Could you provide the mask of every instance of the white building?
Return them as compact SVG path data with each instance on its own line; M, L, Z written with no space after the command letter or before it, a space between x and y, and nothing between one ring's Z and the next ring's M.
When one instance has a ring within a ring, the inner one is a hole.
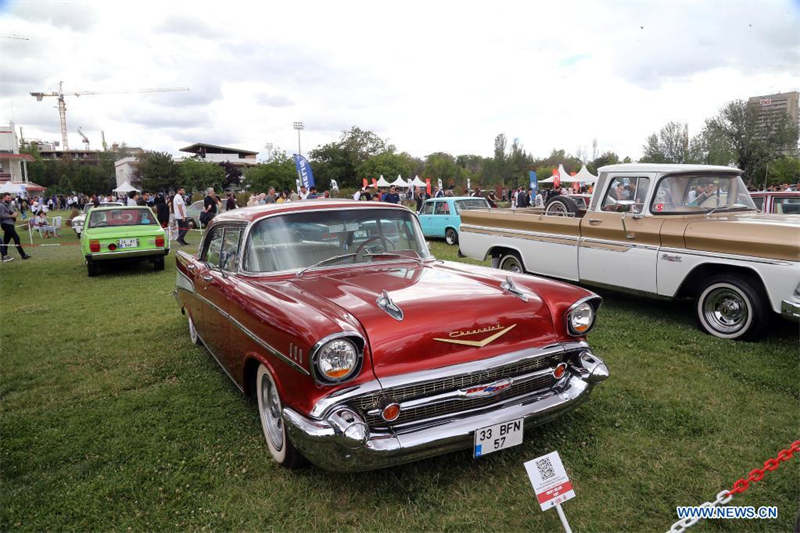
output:
M132 183L136 178L136 173L138 166L138 161L136 157L129 156L118 160L115 163L115 170L116 182L117 188L124 183L134 184Z
M20 154L19 149L19 141L15 129L15 123L11 122L6 126L0 126L0 183L9 181L16 182L27 182L27 161L34 161L33 157L27 154Z

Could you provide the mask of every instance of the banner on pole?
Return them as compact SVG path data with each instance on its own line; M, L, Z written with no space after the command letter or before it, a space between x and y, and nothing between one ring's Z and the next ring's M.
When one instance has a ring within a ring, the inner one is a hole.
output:
M538 182L537 175L535 171L529 171L529 183L530 183L529 187L532 191L533 196L534 195L538 193Z
M310 164L304 156L295 153L294 158L297 171L301 185L309 188L315 185L313 174Z
M426 191L429 196L432 194L432 189L431 180L430 178L426 178L425 180L426 184Z

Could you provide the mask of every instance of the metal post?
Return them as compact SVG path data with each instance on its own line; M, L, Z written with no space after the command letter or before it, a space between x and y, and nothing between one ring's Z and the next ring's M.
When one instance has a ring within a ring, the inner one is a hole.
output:
M298 155L302 155L301 148L301 146L300 131L304 129L304 123L301 121L296 121L294 122L293 123L293 128L297 130L298 142Z
M768 174L768 170L769 160L766 164L765 169L765 174L764 189L762 190L766 191L767 190Z
M559 517L566 533L573 533L569 525L564 512L560 504L556 504L555 507L557 511Z

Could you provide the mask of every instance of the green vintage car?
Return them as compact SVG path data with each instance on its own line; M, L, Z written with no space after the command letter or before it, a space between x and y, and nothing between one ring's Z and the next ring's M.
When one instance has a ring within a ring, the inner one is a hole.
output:
M147 206L114 206L93 208L88 212L86 224L81 234L81 251L87 262L88 276L95 276L98 272L99 263L144 260L153 262L155 270L164 270L164 257L169 254L169 239L167 233L158 223L154 214Z

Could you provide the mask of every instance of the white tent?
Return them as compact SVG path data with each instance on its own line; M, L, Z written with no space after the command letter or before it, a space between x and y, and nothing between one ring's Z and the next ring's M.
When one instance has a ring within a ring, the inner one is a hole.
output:
M26 189L24 183L12 182L9 181L0 185L0 193L20 194L24 193Z
M594 175L589 172L585 165L583 165L579 172L574 176L580 183L585 184L594 184L598 177Z
M140 192L140 190L134 187L128 182L123 182L123 184L119 185L117 188L113 189L113 192L122 193L127 193L133 191Z
M410 186L415 187L425 187L427 186L426 182L420 179L419 176L415 176L411 182L410 181Z
M406 188L409 186L407 182L403 180L401 176L399 174L397 178L397 179L392 182L391 185L393 185L397 187Z
M560 163L557 171L560 178L561 184L566 183L581 182L581 179L577 176L570 176L566 171L563 166L564 165ZM539 183L554 183L555 175L549 178L539 181ZM596 177L593 178L596 179Z
M377 182L377 187L382 188L386 187L390 187L391 184L381 175L380 176Z

